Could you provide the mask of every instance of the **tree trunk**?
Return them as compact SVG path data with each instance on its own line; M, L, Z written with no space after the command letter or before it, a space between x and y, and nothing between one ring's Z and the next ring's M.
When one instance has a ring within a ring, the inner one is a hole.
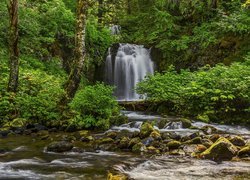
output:
M9 16L9 25L10 23L9 32L9 56L10 54L9 63L10 73L9 77L8 90L10 92L16 92L18 87L19 66L19 58L18 39L19 39L18 32L18 0L9 0L8 4L7 4Z
M83 70L84 61L86 53L85 44L85 37L86 17L88 5L88 4L86 0L77 0L77 17L76 26L75 45L74 60L69 77L65 84L65 94L62 98L59 104L63 107L67 105L73 98L78 88L80 83Z

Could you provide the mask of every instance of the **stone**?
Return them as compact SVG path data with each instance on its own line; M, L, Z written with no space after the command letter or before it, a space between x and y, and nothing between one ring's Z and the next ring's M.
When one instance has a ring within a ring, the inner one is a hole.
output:
M149 146L148 148L147 146L147 153L152 154L159 154L160 152L161 151L153 146Z
M47 146L47 151L58 152L64 152L69 151L73 148L73 144L69 142L65 141L59 141L57 142L53 142Z
M85 136L87 137L82 137L80 140L83 142L90 142L94 141L94 140L93 136Z
M249 146L244 147L238 152L238 156L241 157L250 157L250 145L247 145Z
M185 156L185 152L181 149L174 149L173 151L172 149L169 153L169 155L181 156Z
M140 136L141 138L145 138L149 136L154 130L153 126L149 123L148 122L144 122L146 123L143 123L140 129Z
M198 146L197 144L196 151L194 152L199 153L201 153L205 151L206 149L207 151L207 147L201 144L199 144Z
M150 137L151 137L156 140L161 140L161 135L159 131L157 130L153 130L150 135Z
M237 148L227 139L223 137L221 137L205 151L204 152L200 154L200 157L207 159L208 159L216 161L226 160L230 160L235 156L237 152Z
M99 144L107 144L112 143L115 141L111 138L100 138L102 139L98 139L97 142Z
M128 178L126 176L121 174L115 175L111 173L108 173L108 175L107 180L127 180Z
M221 136L218 134L214 134L209 138L212 142L216 142Z
M214 143L209 139L204 138L204 139L201 140L201 144L207 147L208 148Z
M202 138L200 137L196 137L192 139L185 142L185 144L201 144Z
M131 148L136 144L140 142L141 142L140 138L136 137L138 138L132 138L129 143L129 148Z
M180 120L182 124L182 128L189 128L193 125L192 124L191 120L185 118L181 118Z
M173 140L173 141L168 142L166 145L169 149L177 149L181 146L181 142Z
M236 146L245 146L246 143L245 142L243 138L239 136L235 136L229 139L231 143L235 145Z
M147 150L146 146L142 143L140 142L136 144L132 147L132 152L137 153L146 152Z
M117 132L113 131L110 131L106 133L106 136L110 138L115 139L117 136Z
M141 142L146 146L150 146L154 141L154 139L152 137L148 137L143 139L142 140Z
M129 146L130 139L127 137L123 137L120 141L118 147L121 149L127 149Z
M215 127L208 125L204 126L200 129L206 134L211 134L219 132L218 131Z

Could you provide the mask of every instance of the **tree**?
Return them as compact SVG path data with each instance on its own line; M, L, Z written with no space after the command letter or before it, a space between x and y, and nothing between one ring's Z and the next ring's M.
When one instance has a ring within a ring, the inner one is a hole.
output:
M65 84L65 94L62 98L59 105L63 106L67 105L73 98L78 88L80 83L83 70L84 60L86 55L85 40L86 19L88 6L89 5L88 1L84 0L77 0L76 13L76 17L77 19L76 24L75 45L74 56L74 60L69 77Z
M18 41L19 37L18 32L18 0L9 0L8 4L7 4L9 16L9 25L10 23L9 32L9 52L10 56L9 63L10 71L8 87L8 91L12 92L16 92L18 87L19 66L19 56Z

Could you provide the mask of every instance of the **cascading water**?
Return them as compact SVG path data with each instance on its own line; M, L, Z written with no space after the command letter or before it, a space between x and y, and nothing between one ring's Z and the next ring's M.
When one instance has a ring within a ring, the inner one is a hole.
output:
M140 99L140 97L135 91L136 84L144 79L147 74L153 74L154 70L154 64L150 57L150 51L142 46L138 45L128 44L120 44L116 55L113 61L110 49L105 64L106 82L111 85L115 85L115 95L119 101L120 100L131 101Z

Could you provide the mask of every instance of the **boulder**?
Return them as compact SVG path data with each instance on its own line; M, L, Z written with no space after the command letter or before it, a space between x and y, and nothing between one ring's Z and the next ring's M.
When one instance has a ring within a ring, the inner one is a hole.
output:
M127 180L128 178L126 176L121 174L115 175L111 173L108 173L108 175L107 180Z
M149 146L148 148L147 146L147 153L154 154L159 154L160 152L161 151L153 146Z
M121 149L127 149L129 146L130 139L127 137L123 137L119 143L118 147Z
M218 134L214 134L209 138L212 142L216 142L221 136Z
M230 141L223 137L221 137L205 151L204 152L200 154L200 157L208 159L217 161L226 160L230 160L236 155L237 151L237 149Z
M208 148L214 143L209 139L204 138L204 139L201 140L201 144L207 147Z
M246 143L245 142L243 138L239 136L235 136L229 139L231 143L235 145L236 146L245 146Z
M182 124L182 128L189 128L193 125L192 124L191 120L185 118L181 118L180 120Z
M165 145L170 149L177 149L181 146L181 142L173 140L169 142Z
M138 138L134 138L130 140L129 144L129 148L131 148L136 144L140 142L141 142L140 138L136 137Z
M185 144L201 144L202 138L200 137L196 137L192 139L185 142Z
M115 139L117 136L117 132L113 131L110 131L106 133L106 136L110 138Z
M112 143L115 141L111 138L102 138L97 140L97 144L107 144Z
M94 137L92 136L85 136L80 139L82 142L90 142L94 141Z
M156 140L161 140L161 135L159 131L157 130L153 130L150 135L150 137L151 137Z
M173 151L172 149L169 153L169 155L181 156L185 156L185 152L181 149L174 149Z
M69 142L65 141L59 141L57 142L53 142L47 146L47 151L58 152L64 152L69 151L73 148L73 144Z
M238 156L241 157L250 157L250 145L247 145L249 146L244 147L238 152Z
M143 139L142 140L141 142L146 146L150 146L154 141L154 139L152 137L148 137Z
M136 144L132 147L132 152L138 153L142 152L146 152L147 150L146 146L142 143L140 142Z
M140 136L141 138L145 138L149 136L154 130L153 126L149 123L148 122L144 122L146 123L143 123L140 129Z

